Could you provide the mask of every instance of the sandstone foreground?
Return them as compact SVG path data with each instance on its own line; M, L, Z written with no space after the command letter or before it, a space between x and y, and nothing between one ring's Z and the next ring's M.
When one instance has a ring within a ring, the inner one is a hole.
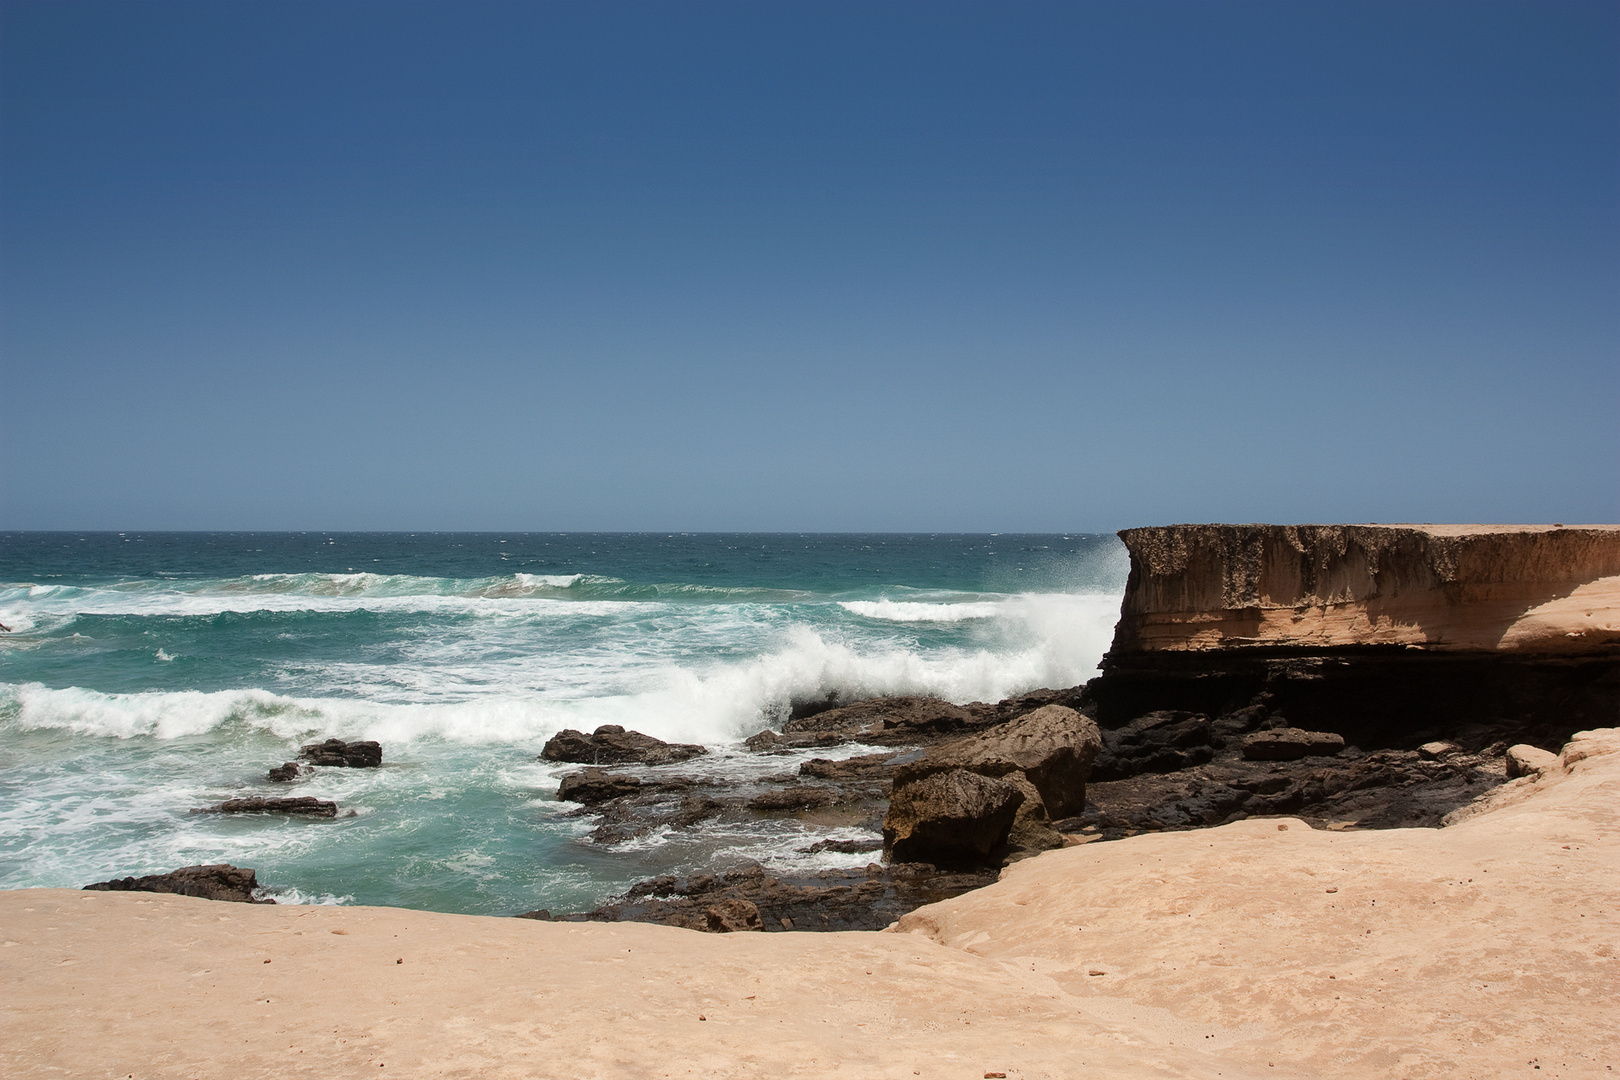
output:
M1480 811L1445 829L1334 833L1280 818L1068 848L1014 865L995 886L911 913L891 933L712 935L646 924L557 924L374 908L256 907L168 895L40 890L0 893L0 1072L8 1076L127 1076L954 1077L1381 1077L1612 1076L1620 1061L1614 1016L1620 980L1620 730L1580 734L1555 765L1498 789Z

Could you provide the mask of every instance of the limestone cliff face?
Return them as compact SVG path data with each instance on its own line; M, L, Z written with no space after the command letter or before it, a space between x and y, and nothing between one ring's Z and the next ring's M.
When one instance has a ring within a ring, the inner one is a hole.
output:
M1132 566L1112 647L1087 691L1104 727L1119 726L1152 710L1177 709L1217 715L1256 704L1296 726L1340 733L1363 747L1398 745L1482 725L1522 741L1556 745L1577 729L1620 723L1620 526L1346 525L1341 526L1183 525L1124 530Z
M1120 534L1129 549L1132 566L1111 656L1138 652L1257 648L1314 649L1395 644L1429 650L1567 654L1620 651L1620 526L1348 525L1179 525L1125 530Z

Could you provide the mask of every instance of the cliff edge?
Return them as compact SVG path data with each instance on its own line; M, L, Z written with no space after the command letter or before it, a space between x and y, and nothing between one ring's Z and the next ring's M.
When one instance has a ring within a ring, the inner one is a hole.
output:
M1259 702L1294 722L1371 744L1394 744L1471 724L1529 736L1556 747L1577 728L1612 725L1620 718L1620 526L1420 525L1177 525L1121 531L1132 563L1114 642L1092 687L1105 726L1119 725L1154 709L1186 709L1215 715Z
M1180 525L1131 529L1120 532L1133 563L1113 650L1190 650L1263 646L1318 647L1391 644L1431 649L1566 653L1620 649L1620 526L1352 525Z

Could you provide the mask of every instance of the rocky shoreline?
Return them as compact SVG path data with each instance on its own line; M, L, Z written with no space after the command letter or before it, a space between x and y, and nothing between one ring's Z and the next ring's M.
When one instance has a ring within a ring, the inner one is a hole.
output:
M558 797L581 802L576 814L596 822L586 842L610 846L661 829L694 829L715 818L798 816L832 827L856 826L872 833L868 841L824 841L816 847L851 854L851 867L806 875L777 875L755 864L716 868L711 873L653 878L589 912L556 915L538 910L523 917L570 921L646 921L714 931L882 929L910 910L991 883L1004 865L1048 848L1223 824L1251 817L1291 816L1328 829L1437 827L1452 813L1509 779L1507 750L1517 740L1509 726L1475 725L1416 745L1359 747L1329 733L1303 732L1259 701L1217 716L1160 710L1100 732L1102 746L1084 786L1083 808L1051 820L1049 835L1023 846L1015 844L974 866L877 861L895 782L925 757L974 736L993 732L1059 701L1087 716L1096 710L1085 686L1023 695L1000 703L965 705L912 697L874 699L804 716L749 741L763 754L807 747L890 744L885 752L810 761L750 784L645 769L592 767L564 776ZM1290 741L1302 751L1290 760L1252 755L1255 744Z
M653 835L790 819L826 835L799 851L848 855L848 866L795 875L745 863L647 879L588 912L528 911L523 918L578 922L650 922L713 931L882 930L913 909L988 885L1006 866L1045 850L1277 816L1297 817L1325 831L1433 827L1558 750L1578 727L1612 726L1620 716L1620 631L1612 599L1620 595L1620 527L1173 526L1123 532L1133 563L1114 643L1090 683L959 705L925 696L796 702L781 725L748 738L743 749L760 767L740 773L706 768L710 747L669 743L617 726L561 732L545 745L541 761L581 766L561 777L557 797L591 825L581 842L607 850ZM267 779L286 782L320 767L376 768L383 754L376 742L310 744ZM337 806L308 798L229 800L207 811L334 816Z
M687 829L722 815L793 814L857 827L883 837L887 861L797 880L773 877L757 866L637 885L622 897L569 919L654 921L714 930L882 927L909 898L978 887L1010 863L1049 848L1289 814L1329 830L1434 827L1522 770L1521 760L1556 751L1578 730L1620 720L1620 530L1612 526L1269 526L1187 525L1123 531L1132 566L1115 639L1097 677L1083 686L1037 691L992 704L900 697L803 703L780 728L747 739L748 749L764 754L852 744L887 749L840 760L814 760L741 791L686 777L650 780L600 770L565 778L559 796L580 798L580 814L596 818L592 842L611 844L660 828ZM969 766L949 797L977 809L949 822L947 831L1003 830L978 859L914 861L896 848L900 796L927 762L958 757L1051 705L1096 724L1100 743L1067 782L1071 798L1036 791L1020 773L1023 798L990 789L1008 769ZM790 894L798 914L776 914Z

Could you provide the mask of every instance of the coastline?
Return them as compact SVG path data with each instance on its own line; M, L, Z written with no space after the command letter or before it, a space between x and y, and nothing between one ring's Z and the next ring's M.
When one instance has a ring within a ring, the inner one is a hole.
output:
M29 890L0 893L0 1068L8 1075L801 1076L1405 1076L1611 1076L1620 1063L1611 1014L1620 986L1620 727L1613 726L1620 632L1609 609L1583 613L1583 680L1562 725L1592 708L1605 717L1559 746L1510 745L1511 736L1547 730L1516 704L1527 691L1576 670L1562 658L1528 667L1476 646L1469 662L1524 682L1491 713L1435 712L1421 726L1359 723L1324 687L1378 686L1394 672L1438 701L1455 680L1419 643L1375 654L1305 640L1253 666L1243 644L1137 649L1125 617L1100 677L1083 687L968 707L912 697L827 704L749 742L759 753L870 740L891 750L768 778L796 796L755 806L790 811L837 781L861 789L865 815L883 782L902 788L915 753L978 768L960 749L1056 710L1090 730L1087 766L1103 816L1054 818L1032 847L993 848L1000 880L903 914L884 932L701 934L683 924L495 918L377 907L258 906L143 893ZM692 794L676 776L655 783L591 772L612 798L581 808L619 829ZM1248 558L1235 539L1278 527L1184 526L1217 550L1192 583L1204 587ZM1602 559L1570 562L1544 581L1519 581L1522 605L1613 577ZM1415 563L1391 562L1334 605L1370 605L1412 579ZM1109 717L1108 705L1148 693L1208 699L1207 713L1179 712L1167 701ZM1249 606L1242 592L1167 612L1185 626ZM1423 595L1425 640L1442 640L1446 616L1470 614ZM1353 545L1329 546L1314 573L1334 573ZM1416 802L1362 803L1416 785L1432 788ZM1430 594L1463 585L1449 569L1419 587ZM593 755L605 731L563 733ZM1121 814L1119 798L1136 798L1156 822ZM1383 732L1400 742L1347 746L1348 736ZM1300 590L1293 606L1308 621L1321 598ZM1350 809L1386 825L1445 826L1354 829ZM921 740L933 749L893 755Z
M996 885L910 914L890 933L712 935L646 924L560 924L377 908L257 907L170 896L27 889L0 894L0 1063L8 1075L322 1075L664 1077L824 1076L1061 1077L1102 1074L1178 1077L1609 1075L1620 1060L1611 1007L1620 991L1620 806L1620 730L1583 733L1552 771L1499 788L1492 807L1450 828L1331 833L1283 817L1051 851L1013 866Z

